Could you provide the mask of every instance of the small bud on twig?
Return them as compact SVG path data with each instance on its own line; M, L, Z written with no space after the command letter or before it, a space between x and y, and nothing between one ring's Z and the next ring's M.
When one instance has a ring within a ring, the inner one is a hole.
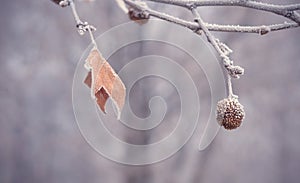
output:
M268 27L263 25L263 27L262 25L260 31L259 29L259 34L262 35L264 35L270 32L272 30Z
M62 7L66 7L70 5L70 1L68 0L50 0L57 4L61 6Z
M136 22L141 24L145 24L147 22L150 17L149 13L148 13L145 11L141 11L133 8L129 8L128 14L130 19Z

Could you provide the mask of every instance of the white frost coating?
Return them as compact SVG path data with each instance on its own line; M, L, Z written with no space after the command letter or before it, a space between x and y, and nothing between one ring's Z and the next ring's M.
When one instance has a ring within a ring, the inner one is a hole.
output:
M165 13L153 10L147 6L142 6L138 0L123 0L128 6L134 8L138 10L147 12L151 16L167 21L186 27L199 34L199 31L204 32L205 35L210 43L215 49L219 55L225 68L226 68L228 77L237 78L244 73L244 69L238 66L233 65L233 61L229 57L230 53L233 51L225 44L216 39L211 33L211 31L236 32L247 33L256 33L262 35L274 31L291 28L298 27L300 26L300 15L295 11L300 9L300 4L288 5L277 5L250 0L145 0L148 1L168 4L171 5L180 6L191 10L194 16L194 22L190 21L187 21ZM233 25L228 25L210 24L203 21L196 8L202 6L238 6L243 7L269 12L282 16L291 20L291 23L284 23L272 25L247 26ZM229 78L228 83L228 90L232 91L231 85L231 81Z
M261 25L261 28L259 32L260 35L263 35L269 33L271 30L271 28L267 26L263 25L262 27Z
M188 8L192 6L198 7L203 6L237 6L249 8L273 13L287 18L293 22L288 23L284 23L272 25L267 25L270 29L270 31L275 31L292 28L299 27L300 25L300 15L295 11L300 10L300 4L282 5L277 5L266 3L250 0L234 0L230 1L226 0L145 0L147 1L163 3ZM133 7L137 9L146 11L152 16L174 23L178 24L182 26L187 27L193 30L199 29L199 26L193 22L188 21L160 12L154 10L148 7L143 7L139 5L139 1L133 0L123 0L128 6ZM261 29L261 25L255 26L224 25L212 24L205 23L210 31L234 32L249 33L255 33L260 34ZM294 16L289 17L286 15L289 10Z

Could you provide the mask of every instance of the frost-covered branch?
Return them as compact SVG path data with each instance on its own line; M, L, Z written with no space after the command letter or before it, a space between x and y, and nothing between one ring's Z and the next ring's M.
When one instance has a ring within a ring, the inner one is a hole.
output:
M243 106L237 101L237 96L233 94L231 78L238 78L244 73L244 69L239 66L234 65L233 61L230 57L232 50L227 45L216 38L211 31L250 33L257 33L261 35L274 31L300 27L300 16L298 12L300 9L300 4L284 5L278 5L250 0L143 0L115 0L122 10L127 13L131 19L141 24L146 23L151 16L186 27L199 35L205 35L208 41L214 48L219 55L221 64L226 72L228 98L222 100L218 103L217 118L221 126L223 126L227 129L233 129L238 127L245 116ZM248 8L271 13L287 18L290 21L277 24L251 26L229 25L213 24L205 22L202 18L197 9L197 8L205 6L236 6ZM179 6L190 10L194 17L193 21L184 20L166 13L160 12L148 7L147 2L153 2ZM95 47L97 47L92 31L97 30L91 25L86 22L81 21L79 17L73 0L50 0L63 7L70 6L79 32L82 36L85 32L89 32L91 40Z
M133 9L140 15L145 15L145 17L151 16L186 27L198 34L204 33L207 39L217 52L218 53L227 72L228 93L230 98L234 96L232 91L231 78L239 78L239 75L242 75L244 71L241 67L233 65L233 62L228 55L232 52L228 46L217 39L212 35L211 31L231 32L252 33L256 33L263 35L273 31L299 27L300 25L300 15L295 11L300 10L300 4L286 5L278 5L249 0L178 0L144 0L146 1L138 0L123 0L126 5L132 10ZM272 13L288 18L291 21L278 24L266 25L250 26L230 25L212 24L204 21L197 10L197 8L204 6L236 6L254 9ZM147 1L161 3L178 6L191 10L194 17L194 21L189 21L161 12L155 10L147 6Z
M174 5L184 7L197 6L195 7L206 6L237 6L249 8L268 12L274 13L285 17L299 24L300 24L300 15L295 11L300 10L300 4L284 5L278 5L260 2L259 1L247 0L145 0L148 1L156 2Z
M74 1L75 0L50 0L52 1L61 6L61 7L65 7L70 6L72 11L72 13L76 23L76 27L78 28L78 32L80 35L84 35L86 33L84 32L89 32L90 38L92 43L96 48L97 46L97 45L94 38L93 31L96 31L96 28L92 25L91 25L87 22L83 22L80 18L77 11Z
M233 66L233 61L230 60L229 55L232 51L228 46L221 42L213 36L206 26L200 15L197 10L196 7L192 6L191 7L191 11L194 17L195 22L196 22L204 33L207 38L207 39L212 45L218 53L220 56L223 62L224 67L227 69L227 91L230 98L234 96L232 87L231 78L231 77L235 77L237 78L239 74L243 74L244 71L241 67L239 71L240 72L234 72L237 70L233 68L237 68L239 66Z
M287 22L276 24L266 25L250 26L230 25L226 25L214 24L203 22L210 31L231 32L251 33L264 34L268 33L272 31L277 31L292 28L299 27L300 23L294 22ZM198 29L199 29L199 25L197 23L181 19L165 13L154 10L146 6L141 5L141 1L131 0L124 0L125 3L129 6L136 9L141 11L146 12L151 16L164 20L186 27L193 30L194 31ZM187 8L189 8L195 4L189 3L193 1L188 1L154 0L147 0L149 1L153 1L162 2L174 5L182 6ZM300 8L296 5L292 6L292 5L288 6L285 6L289 9L293 9ZM183 6L183 2L187 3ZM207 1L198 1L200 2L205 2ZM299 13L294 12L297 14Z

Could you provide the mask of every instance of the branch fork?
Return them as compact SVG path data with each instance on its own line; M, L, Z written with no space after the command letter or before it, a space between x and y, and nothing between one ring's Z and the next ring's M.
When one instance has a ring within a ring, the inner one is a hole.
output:
M92 25L91 25L87 22L82 22L76 25L77 29L78 27L78 32L80 35L84 35L86 33L84 32L91 31L96 31L96 28Z
M190 29L199 35L205 35L208 41L214 48L219 55L221 63L226 72L227 82L227 91L229 97L218 103L219 117L222 126L229 129L237 128L240 124L244 117L244 112L243 107L238 101L238 96L233 94L231 78L240 78L240 75L244 75L244 70L241 66L234 65L233 61L230 57L230 55L233 51L224 43L219 40L211 33L212 31L250 33L256 33L260 35L266 34L270 32L299 27L300 25L300 16L298 12L300 9L300 4L284 5L278 5L260 2L252 0L143 0L116 0L121 9L128 14L131 19L141 24L145 23L151 16L173 23L177 24ZM288 19L290 22L268 25L247 26L233 25L229 25L211 24L204 21L196 8L204 6L236 6L254 9L279 15ZM96 28L87 22L83 22L79 17L75 5L74 0L51 0L62 7L70 6L80 35L84 35L86 31L89 32L91 40L94 45L94 49L90 54L89 58L91 58L98 55L97 63L101 62L106 63L105 59L102 59L97 47L93 34ZM104 101L97 101L101 109L105 112L104 108L107 97L110 96L114 99L116 99L116 104L121 109L123 108L125 96L125 86L117 75L107 62L106 71L107 69L113 78L117 78L117 82L113 84L118 90L117 95L113 92L107 89L104 92L100 89L105 88L104 85L99 89L101 95L96 99L100 99L104 97ZM149 8L146 1L161 3L182 7L190 10L194 17L194 21L189 21L164 13ZM99 77L97 82L106 77L107 72L105 71L103 76ZM224 111L231 114L229 117L223 116ZM97 98L97 93L92 93L96 96ZM232 111L227 111L228 108ZM87 59L90 61L94 59ZM88 81L90 79L88 75ZM118 119L120 116L119 112Z
M87 31L90 35L91 41L94 46L85 62L85 67L88 71L87 77L85 78L84 82L91 90L91 96L96 102L101 110L105 113L105 106L108 99L110 97L117 108L118 113L117 114L117 119L120 119L121 115L121 111L123 107L125 102L126 90L125 86L121 79L114 70L111 66L105 59L102 55L100 51L98 50L96 42L94 38L93 31L96 31L96 28L87 22L83 22L78 15L75 5L74 0L51 0L63 7L70 6L72 10L73 15L76 22L76 26L80 35L84 35Z
M231 32L252 33L256 33L260 35L264 35L270 32L275 31L298 27L300 26L300 15L296 11L300 10L300 4L284 5L278 5L260 2L252 0L181 0L147 0L143 1L139 0L122 0L130 9L133 9L138 12L147 12L147 15L151 16L189 28L197 34L200 35L204 34L209 42L214 48L218 54L227 73L227 89L229 97L238 97L233 94L232 89L231 78L240 78L240 75L243 75L244 71L242 67L234 65L232 59L229 58L232 51L226 44L217 39L212 35L211 31ZM202 7L204 6L236 6L254 9L269 12L288 18L292 22L286 22L278 24L268 25L249 26L231 25L210 24L204 21L197 10L198 7ZM147 1L151 2L162 3L182 7L190 10L194 17L194 21L189 21L178 18L168 14L151 9L147 5Z

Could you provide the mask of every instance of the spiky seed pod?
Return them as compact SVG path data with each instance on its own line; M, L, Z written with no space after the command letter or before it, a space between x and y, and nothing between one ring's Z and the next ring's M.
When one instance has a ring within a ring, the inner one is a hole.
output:
M240 126L245 115L244 108L243 110L243 105L240 104L237 98L231 97L230 98L226 98L222 100L217 103L217 109L216 111L217 115L216 117L218 122L222 127L223 125L225 129L230 130L238 128Z

